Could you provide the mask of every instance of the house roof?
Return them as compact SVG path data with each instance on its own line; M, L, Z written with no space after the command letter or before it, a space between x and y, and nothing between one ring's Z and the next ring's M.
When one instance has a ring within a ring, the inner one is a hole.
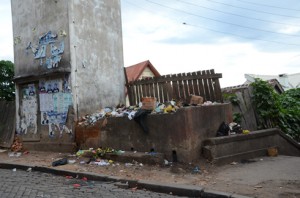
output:
M131 66L125 67L127 78L129 83L130 82L139 79L142 73L145 69L147 67L152 71L155 77L160 76L160 74L151 63L149 60L147 60L142 62L141 62Z
M242 89L245 89L249 87L251 83L251 82L248 81L244 83L245 84L235 86L227 87L221 89L223 93L233 93ZM269 79L271 80L266 80L274 89L276 92L280 94L284 92L284 90L280 83L279 83L277 79Z
M250 74L246 74L245 73L246 83L250 83L255 81L255 78L259 78L263 80L267 80L276 79L280 83L284 90L286 90L294 88L299 88L300 86L300 73L297 73L293 74L289 74L271 75L264 75Z

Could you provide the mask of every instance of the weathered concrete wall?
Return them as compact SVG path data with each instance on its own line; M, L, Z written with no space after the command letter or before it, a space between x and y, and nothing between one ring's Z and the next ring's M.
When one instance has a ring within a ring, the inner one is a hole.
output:
M64 0L49 1L31 0L12 0L11 2L13 26L14 48L15 77L35 76L47 73L56 71L66 70L70 70L70 44L68 35L69 33L68 8L68 1ZM45 47L46 52L45 57L35 58L33 52L37 47L42 48L39 44L39 40L42 35L49 31L52 31L52 33L57 34L56 42L52 44L59 48L60 41L64 41L64 49L59 66L54 68L47 68L45 59L50 57L50 43L46 44ZM31 43L31 47L29 47L29 43Z
M123 66L122 34L120 0L105 1L93 0L88 1L80 0L49 0L45 1L35 0L11 0L12 11L14 42L16 94L16 131L22 138L28 148L41 149L47 149L47 144L52 145L48 149L57 150L66 148L74 142L73 123L79 116L89 113L106 106L115 106L120 103L125 103L124 86L125 82Z
M149 152L152 147L157 152L164 153L168 160L172 160L172 152L175 150L179 161L186 162L190 162L199 159L201 152L201 142L210 137L215 137L220 124L224 121L227 122L232 122L231 104L221 104L219 105L196 107L188 107L179 109L175 114L158 114L148 115L147 122L149 129L149 133L145 133L138 124L138 123L125 117L121 118L109 118L99 121L95 126L78 126L76 129L76 141L81 148L98 147L110 147L116 149L131 150L132 147L133 149L142 152Z
M242 159L249 159L267 155L267 148L274 147L278 148L278 153L281 155L300 156L300 145L287 136L278 129L273 129L269 129L250 132L250 134L246 135L237 135L221 137L209 138L203 142L203 152L204 156L213 162L218 164L229 163L234 161L238 161Z
M86 1L82 0L73 0L70 4L70 15L69 22L70 26L72 74L72 89L75 97L74 102L76 108L76 114L78 110L79 116L95 112L95 110L108 106L115 106L120 103L124 104L125 100L124 87L125 82L123 58L122 35L120 1L116 0L105 1L93 0Z

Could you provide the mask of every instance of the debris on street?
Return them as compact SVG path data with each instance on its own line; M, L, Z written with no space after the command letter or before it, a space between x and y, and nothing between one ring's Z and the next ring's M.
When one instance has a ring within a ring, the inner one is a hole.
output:
M21 152L23 149L23 145L19 137L17 136L15 136L13 143L11 147L11 151L16 152Z

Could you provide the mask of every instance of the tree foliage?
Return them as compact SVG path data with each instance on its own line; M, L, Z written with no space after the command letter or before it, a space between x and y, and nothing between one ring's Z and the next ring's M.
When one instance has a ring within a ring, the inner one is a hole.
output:
M254 83L251 84L253 88L253 100L256 110L258 116L258 120L259 128L266 128L279 127L281 130L294 139L299 142L300 140L300 88L294 89L289 90L280 95L276 93L272 87L265 81L259 80L261 79L256 79Z
M1 60L0 63L0 100L5 100L10 101L14 100L15 96L15 86L13 81L14 73L14 64L10 61Z

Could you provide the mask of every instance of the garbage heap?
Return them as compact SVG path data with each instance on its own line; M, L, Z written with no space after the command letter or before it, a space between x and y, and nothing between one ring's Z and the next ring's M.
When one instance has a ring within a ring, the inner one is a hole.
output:
M173 100L162 103L157 102L155 98L151 98L147 97L142 99L140 103L134 106L117 105L116 107L106 107L95 112L95 113L86 115L81 117L77 125L84 125L86 126L95 124L99 120L104 118L113 117L128 117L129 121L133 119L142 113L153 114L163 114L174 113L180 108L192 106L205 106L219 104L221 103L213 102L209 101L203 102L203 98L200 96L191 96L191 99L189 103L187 103L180 101Z

